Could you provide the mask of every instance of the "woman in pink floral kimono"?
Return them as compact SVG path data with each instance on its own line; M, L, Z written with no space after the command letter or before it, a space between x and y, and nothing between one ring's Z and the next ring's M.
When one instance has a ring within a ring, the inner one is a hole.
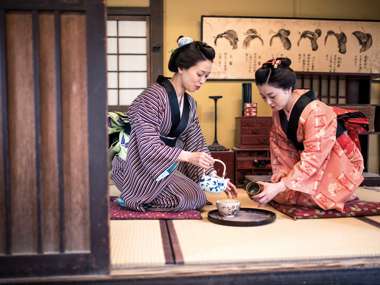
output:
M290 67L291 60L287 58L278 58L265 63L255 72L255 80L261 96L270 106L273 112L273 125L270 136L271 161L273 174L270 182L261 182L264 186L264 190L259 194L251 198L264 204L272 200L282 204L287 204L307 206L318 206L323 209L335 209L342 211L346 202L355 198L355 191L363 180L363 158L358 147L348 134L345 122L338 119L334 108L329 106L315 98L313 91L294 89L296 82L296 75ZM357 114L357 127L367 122L360 112L347 112L345 119Z

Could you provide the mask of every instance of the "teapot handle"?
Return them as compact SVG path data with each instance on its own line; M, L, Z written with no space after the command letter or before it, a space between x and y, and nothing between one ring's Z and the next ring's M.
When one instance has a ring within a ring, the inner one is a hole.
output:
M218 162L222 164L223 165L223 169L222 178L225 178L226 172L226 167L225 163L221 160L217 159L214 159L215 162Z

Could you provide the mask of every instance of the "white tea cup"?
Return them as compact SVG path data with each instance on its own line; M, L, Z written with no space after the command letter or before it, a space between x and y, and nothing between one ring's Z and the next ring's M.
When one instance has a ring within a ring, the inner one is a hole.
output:
M235 199L225 199L223 200L217 200L216 203L217 208L220 216L223 217L233 217L237 215L240 209L240 201Z

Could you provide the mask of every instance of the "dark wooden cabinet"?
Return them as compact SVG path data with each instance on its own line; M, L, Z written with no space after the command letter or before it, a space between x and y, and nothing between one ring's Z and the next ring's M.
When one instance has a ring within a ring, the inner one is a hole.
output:
M226 165L226 177L229 178L234 184L235 178L235 162L234 151L230 150L226 151L211 151L211 154L214 159L218 159L223 161ZM219 176L221 176L223 171L223 167L220 163L216 163L215 162L214 167L217 172Z
M235 139L236 139L235 143L236 147L241 148L245 148L267 146L269 145L269 135L272 123L272 117L236 117L236 134Z
M235 182L238 187L244 185L245 177L247 175L266 175L271 174L270 153L269 146L257 146L259 147L243 148L233 148L235 155Z
M272 124L272 117L238 117L236 120L236 147L232 148L235 153L235 181L236 185L240 186L244 185L245 175L267 175L271 173L269 142L269 135Z

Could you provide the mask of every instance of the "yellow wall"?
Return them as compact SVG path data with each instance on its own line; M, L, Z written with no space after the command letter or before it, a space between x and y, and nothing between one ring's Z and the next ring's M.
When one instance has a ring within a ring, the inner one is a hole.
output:
M355 19L375 19L380 20L380 0L231 0L164 0L164 72L167 77L171 75L166 66L170 56L170 50L176 47L176 40L179 35L191 36L194 40L200 40L201 15L255 16L260 17L289 17ZM214 131L213 127L214 109L213 101L208 96L221 94L224 98L218 101L218 141L227 147L234 147L235 127L235 117L240 116L242 95L241 82L214 82L209 81L197 92L193 94L198 103L198 111L202 129L208 143L212 143ZM369 170L379 171L379 138L372 136L370 145ZM149 0L107 0L107 6L149 6ZM259 98L256 89L253 85L253 101L258 103L258 116L267 116L271 114L270 108ZM379 83L372 92L376 99L380 97Z
M355 19L380 19L380 1L376 0L268 0L194 0L190 1L176 0L164 0L164 62L168 62L171 49L175 48L177 36L183 34L199 41L201 25L200 20L202 15L254 16L279 17L304 17L327 18ZM213 142L213 101L207 97L213 95L222 95L223 99L218 101L218 139L221 144L231 148L234 144L235 118L240 115L242 94L241 87L241 82L214 82L209 81L197 92L193 94L198 103L198 110L202 129L208 143ZM271 111L258 96L256 88L253 86L253 101L258 103L258 116L270 115ZM165 64L165 75L171 75Z

